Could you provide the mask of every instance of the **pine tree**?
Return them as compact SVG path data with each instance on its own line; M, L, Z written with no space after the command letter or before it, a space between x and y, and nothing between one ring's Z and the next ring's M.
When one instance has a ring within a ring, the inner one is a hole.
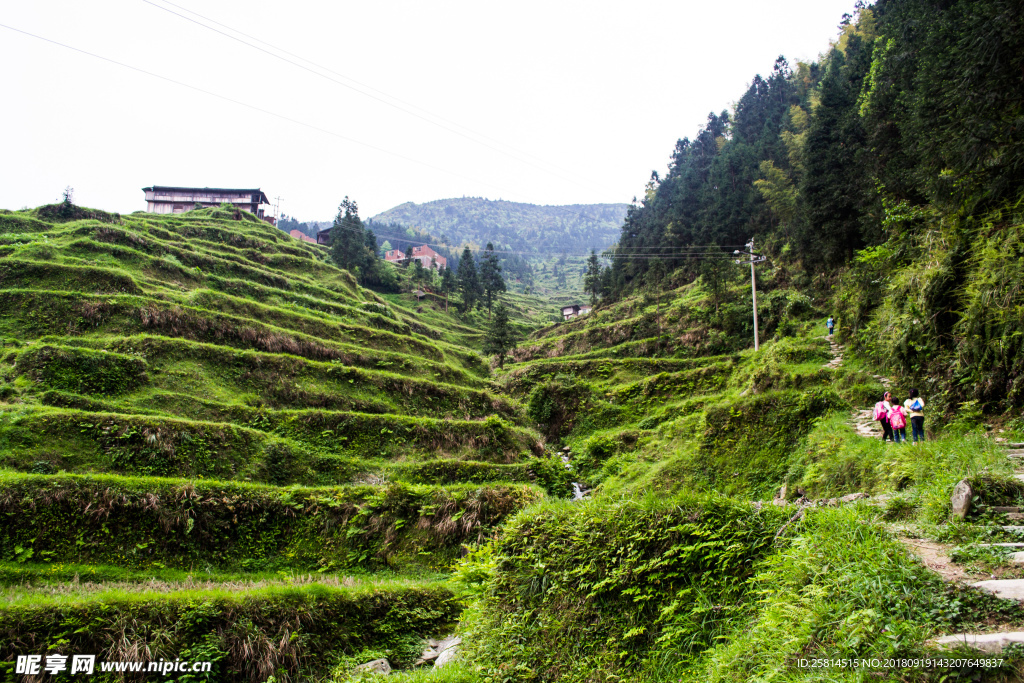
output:
M463 301L463 312L469 312L474 308L483 293L474 258L471 251L467 245L460 257L457 277L458 285Z
M505 357L508 352L516 348L516 334L510 323L509 310L503 302L499 302L495 309L491 325L485 339L484 353L497 355L499 368L503 369Z
M456 290L457 284L455 276L453 272L450 268L444 268L441 273L441 282L440 287L445 296L445 311L447 314L450 294Z
M584 290L590 294L591 298L591 305L595 304L598 297L602 289L603 279L602 269L598 257L593 249L588 260L584 278Z
M492 302L498 293L507 291L506 284L501 274L502 269L500 265L492 243L488 242L480 267L480 283L483 289L489 319L491 314Z
M336 266L349 270L360 276L365 276L367 269L372 267L375 260L376 242L372 234L366 231L359 217L357 203L346 196L340 206L331 230L331 256ZM369 239L374 239L372 250L368 249Z

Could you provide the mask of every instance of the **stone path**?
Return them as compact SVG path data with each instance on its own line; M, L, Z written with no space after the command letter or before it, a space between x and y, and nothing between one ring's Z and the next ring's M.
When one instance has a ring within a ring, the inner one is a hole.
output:
M954 634L931 640L932 644L941 649L964 647L988 653L999 653L1012 644L1024 644L1024 631L1004 631L991 633L964 633ZM974 588L987 592L997 597L1024 603L1024 579L993 579L969 584ZM972 502L973 492L967 481L961 481L955 489L952 500L955 516L966 517ZM1017 479L1024 481L1024 443L1010 443L1000 437L995 440L1007 448L1006 455L1014 463ZM1024 522L1024 512L1017 506L990 506L987 510L1001 516L1005 522ZM1024 543L1000 543L978 544L979 547L1016 549L1008 558L1012 564L1024 565ZM1024 535L1024 526L1011 524L1001 526L1003 531ZM943 578L951 579L943 573Z
M1009 644L1024 643L1024 631L1000 631L989 633L958 633L934 639L930 642L939 649L965 647L987 653L1000 653ZM911 539L900 537L900 541L922 560L927 567L941 575L946 581L961 582L970 581L971 577L949 559L947 552L950 546L919 539ZM991 579L968 584L973 587L1001 598L1024 602L1024 579ZM881 429L872 418L872 409L853 410L851 421L857 434L866 438L881 438ZM1006 454L1015 466L1015 477L1024 482L1024 443L1010 443L1000 437L995 440L1007 448ZM961 499L961 516L966 516L973 494L969 486L964 490L965 482L961 482L954 494L954 513L957 513L957 496ZM995 507L988 509L1001 516L1005 522L1024 522L1024 511L1016 507ZM844 347L826 334L833 359L822 367L837 369L842 366ZM979 547L1003 547L1017 550L1009 558L1011 563L1024 565L1024 543L979 544ZM1009 533L1024 534L1024 525L1005 524L1002 529ZM888 378L880 375L872 375L887 391L892 384Z
M866 438L881 438L881 428L873 421L871 408L863 410L855 410L851 415L851 421L857 434ZM842 366L844 346L838 343L834 336L825 335L824 339L828 340L833 359L822 367L837 369ZM885 390L889 390L891 383L889 378L879 375L873 375L874 379L878 380L883 386Z

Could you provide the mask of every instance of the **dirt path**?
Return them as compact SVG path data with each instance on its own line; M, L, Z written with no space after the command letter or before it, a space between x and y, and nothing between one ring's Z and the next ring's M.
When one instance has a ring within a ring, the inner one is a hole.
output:
M923 539L913 539L897 535L898 540L912 553L921 559L926 567L940 575L945 581L962 583L990 578L986 575L975 575L966 573L962 567L953 563L948 554L953 546Z

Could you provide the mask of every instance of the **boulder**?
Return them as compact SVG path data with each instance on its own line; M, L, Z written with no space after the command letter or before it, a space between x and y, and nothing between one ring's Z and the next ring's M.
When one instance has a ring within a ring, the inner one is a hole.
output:
M441 667L452 661L457 655L459 647L462 641L460 637L450 636L442 641L437 647L438 655L434 663L435 668Z
M965 480L961 480L955 487L951 496L952 511L955 516L961 519L965 518L970 509L973 493L972 486Z
M356 671L364 671L374 673L379 673L385 675L391 674L392 669L387 659L377 659L360 665L356 667Z
M458 655L459 645L454 645L441 652L434 663L434 667L437 668L441 667L452 661Z

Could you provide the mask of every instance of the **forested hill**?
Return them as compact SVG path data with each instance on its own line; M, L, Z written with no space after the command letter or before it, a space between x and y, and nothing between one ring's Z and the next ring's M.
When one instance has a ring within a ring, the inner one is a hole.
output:
M711 114L693 138L678 140L666 175L653 174L641 202L629 208L617 248L621 254L658 252L664 259L619 257L604 278L606 294L615 298L643 286L656 285L671 272L676 281L703 274L715 278L733 266L726 259L688 258L696 246L721 245L725 255L751 238L786 280L833 307L845 339L888 369L943 391L952 405L968 399L1005 406L1024 403L1024 362L1018 258L1024 233L1024 21L1019 2L1007 0L881 0L869 8L858 2L856 17L845 16L836 42L818 63L789 63L780 56L768 77L756 76L733 110Z
M606 248L615 242L627 208L627 204L604 204L549 206L479 198L452 198L417 204L410 202L395 207L373 217L371 221L378 224L397 224L425 230L452 245L471 243L481 245L491 242L505 248L527 251L581 251Z

